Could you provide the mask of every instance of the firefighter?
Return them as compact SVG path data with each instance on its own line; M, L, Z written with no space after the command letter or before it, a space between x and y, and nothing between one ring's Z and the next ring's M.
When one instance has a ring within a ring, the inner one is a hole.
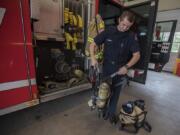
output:
M90 52L91 62L92 66L97 66L98 63L95 56L95 48L99 45L103 44L104 42L104 48L103 73L103 77L106 77L110 75L115 72L117 72L119 76L114 77L112 80L112 84L111 88L112 92L112 96L110 97L110 101L108 105L106 110L103 115L105 120L108 119L113 123L115 120L116 116L115 114L118 100L122 85L121 80L127 73L129 68L133 66L139 60L140 56L139 47L138 42L134 39L136 39L134 35L133 34L129 32L130 27L132 26L135 20L135 18L134 14L128 11L124 11L120 17L119 16L118 23L119 23L117 26L113 27L106 28L104 31L99 34L94 38L94 42L90 44ZM129 61L129 59L130 54L132 56Z

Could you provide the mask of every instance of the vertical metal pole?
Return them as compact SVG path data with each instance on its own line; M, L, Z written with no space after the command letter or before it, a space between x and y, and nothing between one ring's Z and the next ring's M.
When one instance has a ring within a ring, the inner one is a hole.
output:
M168 61L170 58L170 56L173 43L175 32L176 30L177 20L172 20L172 30L171 28L170 34L169 41L168 41L170 44L168 52L169 56L169 57Z
M84 8L85 6L84 11L84 54L85 52L85 48L87 45L88 31L89 16L90 12L89 7L90 0L84 2ZM84 65L85 70L88 70L89 68L90 63L89 62L89 58L85 56Z
M22 2L23 1L19 0L20 7L21 19L22 26L23 38L24 47L25 55L26 64L27 72L27 77L29 84L30 97L33 98L32 91L31 81L30 74L30 67L28 59L28 54L27 43L26 45L27 41L25 31L25 27L24 22L23 11Z
M62 11L61 9L62 13L62 26L64 26L64 14L65 4L65 0L62 0ZM64 29L62 29L62 34L64 34ZM60 17L60 19L61 19L61 18Z
M85 19L84 12L85 14L84 2L81 2L81 15L83 22L83 26L82 35L83 39L82 39L84 43L85 39L85 35L84 33L85 27L84 29L85 23Z

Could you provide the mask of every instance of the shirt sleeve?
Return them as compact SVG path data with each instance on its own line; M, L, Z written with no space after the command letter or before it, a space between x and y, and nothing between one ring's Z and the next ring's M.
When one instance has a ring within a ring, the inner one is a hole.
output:
M100 44L101 46L102 42L103 44L107 36L107 30L105 30L100 33L95 37L94 38L94 42L97 43L95 44L99 46Z
M140 50L138 41L136 40L134 35L132 36L130 36L130 51L133 53L139 52Z

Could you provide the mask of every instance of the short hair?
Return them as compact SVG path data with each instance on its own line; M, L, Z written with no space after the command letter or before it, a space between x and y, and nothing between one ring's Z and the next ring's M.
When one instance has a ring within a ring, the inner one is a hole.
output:
M125 11L121 14L120 19L123 20L125 18L127 18L128 21L132 23L136 22L135 21L135 16L132 12L128 11Z

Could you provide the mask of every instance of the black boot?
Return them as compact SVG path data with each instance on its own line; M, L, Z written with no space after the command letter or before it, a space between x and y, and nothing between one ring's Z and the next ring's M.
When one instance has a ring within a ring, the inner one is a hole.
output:
M103 118L104 120L108 120L109 118L109 113L106 111L104 111L103 114Z
M111 115L109 118L110 123L114 125L116 125L118 121L118 119L116 115Z

